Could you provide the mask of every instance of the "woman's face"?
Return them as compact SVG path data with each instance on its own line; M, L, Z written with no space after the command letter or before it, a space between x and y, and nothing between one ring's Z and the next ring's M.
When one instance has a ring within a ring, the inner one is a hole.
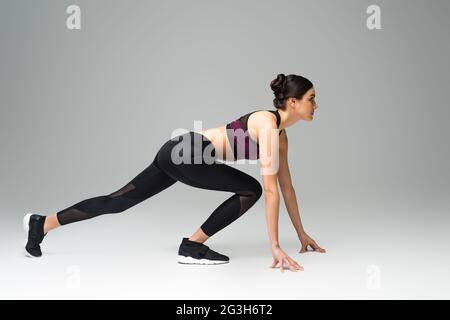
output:
M300 100L298 99L293 98L293 100L295 105L294 107L301 119L307 121L312 121L313 119L313 114L315 110L319 107L316 102L315 99L315 90L313 86L312 88L307 91Z

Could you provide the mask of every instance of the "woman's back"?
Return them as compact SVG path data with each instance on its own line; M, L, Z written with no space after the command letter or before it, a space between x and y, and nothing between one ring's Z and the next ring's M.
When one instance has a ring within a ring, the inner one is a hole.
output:
M280 122L280 116L277 110L256 110L243 115L237 119L230 122L225 125L205 130L200 133L206 136L212 143L216 151L216 158L227 161L232 161L244 158L247 159L258 159L258 153L259 147L257 141L258 132L257 128L265 121L267 121L264 113L269 112L276 116L277 129L279 128ZM244 140L237 138L239 137L239 129L243 131L240 132L246 134Z

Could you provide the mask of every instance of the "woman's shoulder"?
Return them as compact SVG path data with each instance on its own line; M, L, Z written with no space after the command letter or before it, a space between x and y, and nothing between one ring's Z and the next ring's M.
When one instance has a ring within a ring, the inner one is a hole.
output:
M279 122L277 114L275 110L271 110L267 108L268 109L260 109L255 111L251 113L251 125L254 126L258 127L267 126L268 123L272 125L272 127L278 128L278 122ZM250 118L249 116L249 120L250 122Z
M247 117L246 128L255 136L257 136L261 128L267 128L268 126L274 129L278 129L278 120L274 113L267 109L262 110L258 110L250 114L248 118Z

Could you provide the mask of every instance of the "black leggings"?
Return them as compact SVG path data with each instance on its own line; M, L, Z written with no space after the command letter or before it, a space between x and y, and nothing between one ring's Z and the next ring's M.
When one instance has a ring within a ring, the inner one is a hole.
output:
M210 237L234 221L255 204L262 194L261 184L253 177L224 163L216 162L216 153L212 142L201 134L191 131L169 140L163 144L151 164L126 185L113 193L84 200L58 212L57 217L59 223L63 225L95 217L104 214L122 212L135 205L160 192L179 181L191 186L204 189L233 192L234 194L217 207L201 226L202 231Z

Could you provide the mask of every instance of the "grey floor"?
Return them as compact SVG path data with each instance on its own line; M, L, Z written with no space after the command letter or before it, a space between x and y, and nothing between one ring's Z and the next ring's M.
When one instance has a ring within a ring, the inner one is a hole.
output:
M373 208L369 209L356 205L344 213L341 205L335 203L336 212L331 205L308 209L304 219L310 233L328 252L324 254L309 252L303 255L298 254L299 246L285 211L280 212L280 240L284 249L305 267L305 272L293 272L270 269L271 255L267 242L262 203L258 202L251 213L206 242L210 247L230 256L230 264L213 266L187 266L176 263L176 252L182 236L186 236L201 221L180 220L172 209L138 206L120 215L100 217L61 228L49 234L43 244L44 257L36 259L22 256L21 216L17 216L17 221L9 221L1 240L0 257L2 268L0 275L0 298L7 299L23 298L62 299L302 299L435 299L450 298L449 251L447 247L450 242L449 221L446 210L422 208L415 204L416 212L407 207ZM149 220L150 211L158 211L161 217L156 223Z

